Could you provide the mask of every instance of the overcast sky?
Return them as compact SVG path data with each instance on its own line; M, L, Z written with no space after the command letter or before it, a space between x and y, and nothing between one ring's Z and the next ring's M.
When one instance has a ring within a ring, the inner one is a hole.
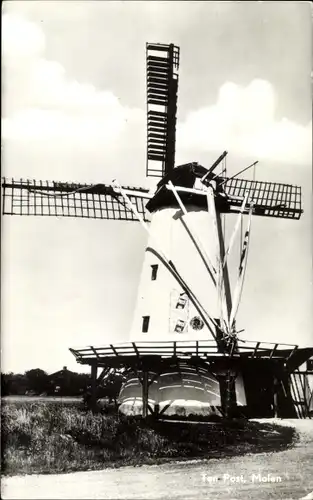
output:
M299 222L254 217L247 277L237 322L246 338L308 345L312 344L311 195L312 126L311 121L311 7L309 2L167 2L19 1L4 2L2 17L2 68L3 72L2 151L5 176L55 180L108 183L116 177L122 184L149 185L145 177L146 132L145 45L147 41L178 44L181 49L178 113L177 162L198 161L208 167L225 149L229 151L227 163L228 172L232 174L258 158L257 179L302 185L305 213ZM22 371L38 366L50 372L65 366L80 370L67 347L127 341L146 239L143 229L138 223L58 218L7 217L2 220L2 370ZM231 228L234 219L228 219L227 226ZM233 272L238 255L231 262Z

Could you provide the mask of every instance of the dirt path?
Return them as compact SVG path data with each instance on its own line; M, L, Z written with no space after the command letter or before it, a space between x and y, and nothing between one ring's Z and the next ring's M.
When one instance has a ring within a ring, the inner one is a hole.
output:
M304 497L308 500L312 500L313 482L313 420L279 420L275 423L295 426L300 435L299 441L294 448L275 453L263 453L225 459L215 459L177 463L155 466L128 467L92 472L83 472L55 475L16 476L2 479L2 499L142 499L185 499L248 500L252 499L297 500Z

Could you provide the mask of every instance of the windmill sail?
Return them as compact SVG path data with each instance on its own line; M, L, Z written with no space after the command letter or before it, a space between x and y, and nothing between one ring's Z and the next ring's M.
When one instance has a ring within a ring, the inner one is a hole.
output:
M179 48L172 44L168 45L162 44L153 44L149 43L146 45L147 57L147 160L146 175L149 177L162 177L174 168L175 154L175 139L177 104L178 77L179 59Z
M255 181L237 178L229 178L225 180L221 178L218 188L219 193L222 189L227 196L229 205L220 208L222 212L240 212L245 195L252 201L254 205L252 215L292 219L299 219L303 211L301 207L301 187L286 184L270 182ZM248 213L249 210L248 205L244 213Z
M57 216L102 219L125 220L138 220L132 211L126 205L120 193L116 192L112 186L103 184L94 185L71 183L28 180L8 180L3 177L2 189L3 214L15 215ZM145 209L146 203L150 197L148 190L142 188L124 187L134 205L145 220L149 220L147 217L148 213Z

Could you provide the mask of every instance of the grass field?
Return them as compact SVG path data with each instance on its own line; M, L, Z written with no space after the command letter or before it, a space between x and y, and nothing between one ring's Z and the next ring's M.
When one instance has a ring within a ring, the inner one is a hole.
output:
M146 422L139 418L112 414L93 414L84 410L78 402L62 401L27 401L4 401L2 405L2 472L7 475L42 473L55 473L84 470L93 470L111 466L159 463L172 459L223 457L232 455L284 449L292 444L296 436L293 428L276 426L268 423L248 422L234 422L224 426L218 424L202 425L180 424L168 422Z
M71 404L75 403L78 404L82 401L82 397L76 396L36 396L14 395L9 395L11 396L6 396L2 398L2 402L7 403L26 403L24 404L43 402L48 404L53 403Z

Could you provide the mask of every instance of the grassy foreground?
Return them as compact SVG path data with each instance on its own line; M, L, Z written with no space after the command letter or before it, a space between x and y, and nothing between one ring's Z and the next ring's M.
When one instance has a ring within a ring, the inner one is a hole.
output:
M2 472L7 475L41 473L55 473L84 470L94 470L110 466L131 465L158 463L171 459L224 457L230 455L283 449L291 445L295 437L294 428L255 422L231 422L222 427L220 424L199 425L159 422L145 422L137 417L129 417L99 413L95 415L80 408L78 404L69 404L63 405L59 403L29 402L17 403L2 404Z

